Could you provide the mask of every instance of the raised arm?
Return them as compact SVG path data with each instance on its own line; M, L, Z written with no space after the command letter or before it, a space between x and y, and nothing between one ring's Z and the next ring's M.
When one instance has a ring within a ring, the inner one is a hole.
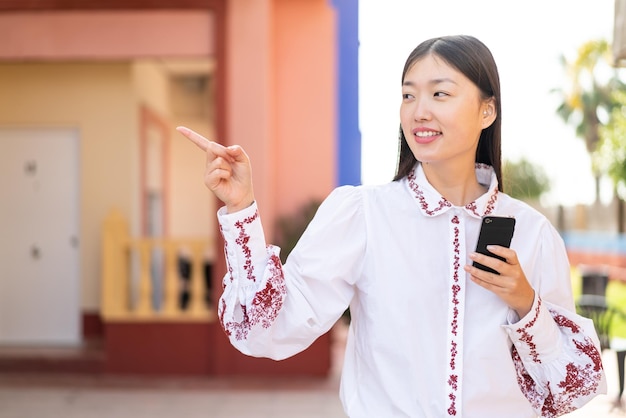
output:
M204 180L206 186L227 206L217 211L221 234L224 238L227 270L222 282L223 291L218 303L218 318L232 345L244 354L275 359L284 359L305 349L318 337L328 331L349 305L354 293L353 283L361 271L366 240L366 230L362 216L361 193L355 188L347 186L335 191L324 203L290 255L294 262L281 265L280 248L267 243L252 188L250 161L243 149L238 146L223 147L184 127L178 127L179 131L206 153L207 159ZM352 237L346 242L341 237Z

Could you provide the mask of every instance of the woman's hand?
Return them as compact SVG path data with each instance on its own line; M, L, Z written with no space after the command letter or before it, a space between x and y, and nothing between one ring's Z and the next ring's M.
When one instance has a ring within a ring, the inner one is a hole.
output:
M487 247L489 251L498 256L504 257L507 261L502 261L496 258L478 253L474 253L470 254L470 259L490 268L500 273L500 275L485 271L470 265L465 265L465 271L471 275L471 279L477 284L499 296L509 307L517 312L520 319L528 314L532 306L534 299L534 291L527 279L520 265L515 251L505 247L494 245Z
M241 210L251 205L254 201L254 196L252 184L250 160L242 147L236 145L227 147L207 139L188 128L180 126L176 129L206 153L206 165L204 179L205 184L226 206L229 213Z

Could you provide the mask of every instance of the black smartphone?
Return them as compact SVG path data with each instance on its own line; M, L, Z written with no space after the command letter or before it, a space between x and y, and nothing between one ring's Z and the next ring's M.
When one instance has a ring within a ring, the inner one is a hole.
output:
M509 247L513 236L515 225L515 218L511 217L493 216L483 216L478 241L476 248L476 252L500 259L505 262L504 258L496 255L487 250L487 245L497 245L505 247ZM473 261L473 266L483 270L497 274L500 274L493 269Z

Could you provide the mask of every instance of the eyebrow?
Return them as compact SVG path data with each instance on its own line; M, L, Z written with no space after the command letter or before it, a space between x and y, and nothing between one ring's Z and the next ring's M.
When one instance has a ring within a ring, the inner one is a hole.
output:
M435 85L447 82L455 84L459 84L452 79L448 78L437 78L439 79L434 79L429 81L428 84L433 85ZM404 81L402 85L405 86L414 86L415 82L414 84L412 81Z

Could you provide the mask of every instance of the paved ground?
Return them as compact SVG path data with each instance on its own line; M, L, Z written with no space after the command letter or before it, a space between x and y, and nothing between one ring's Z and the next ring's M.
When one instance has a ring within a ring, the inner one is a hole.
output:
M338 400L336 383L332 381L288 381L270 383L259 381L216 381L196 379L147 379L71 376L2 375L0 379L0 417L5 418L166 418L180 417L191 418L321 418L345 418ZM598 398L582 409L567 416L581 418L625 417L624 412L615 410L610 413L613 396L607 395Z
M0 418L225 418L345 418L338 397L338 374L336 368L329 379L309 379L275 380L187 378L167 379L102 376L69 375L0 374ZM612 351L605 351L604 360L609 382L609 393L598 397L582 409L566 416L572 418L626 417L626 412L619 410L611 410L618 389L615 355Z
M317 381L264 382L258 381L218 381L195 379L175 379L91 378L83 376L9 376L0 376L0 417L5 418L184 418L260 418L301 417L306 418L333 417L344 417L337 395L337 390L331 382Z

